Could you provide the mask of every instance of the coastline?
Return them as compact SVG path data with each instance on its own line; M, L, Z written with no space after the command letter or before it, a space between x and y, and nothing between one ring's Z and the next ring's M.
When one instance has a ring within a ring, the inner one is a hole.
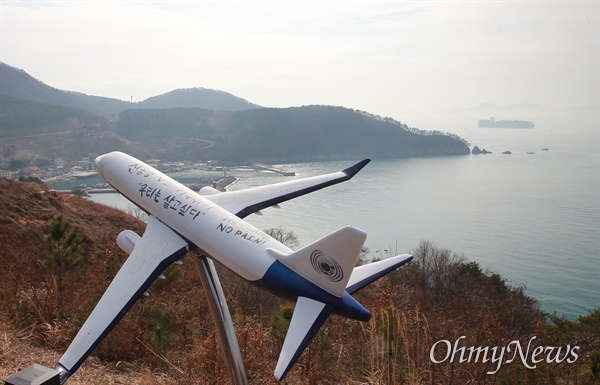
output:
M237 180L235 177L231 176L227 176L222 178L214 183L216 185L216 189L223 192L225 191L227 186L233 183Z

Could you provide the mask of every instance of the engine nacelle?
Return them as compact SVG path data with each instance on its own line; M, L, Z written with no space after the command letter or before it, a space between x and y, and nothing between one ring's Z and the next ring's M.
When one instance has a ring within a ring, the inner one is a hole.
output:
M199 194L203 196L208 196L220 194L221 192L213 187L209 186L205 186L200 189Z
M141 238L138 234L130 230L121 231L117 237L117 243L120 248L129 255L131 254L136 244Z

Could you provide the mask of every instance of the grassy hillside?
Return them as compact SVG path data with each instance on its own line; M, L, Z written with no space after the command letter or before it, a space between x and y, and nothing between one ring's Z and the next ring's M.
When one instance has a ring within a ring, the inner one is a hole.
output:
M356 295L372 313L373 319L365 324L332 316L289 374L284 384L592 384L600 377L600 310L576 322L554 319L554 325L546 321L535 300L525 295L522 287L510 287L499 275L484 272L477 264L428 242L423 242L414 249L414 261ZM0 294L0 374L5 377L33 362L54 366L126 257L115 243L116 235L126 227L142 234L145 225L132 216L79 198L45 192L42 185L0 179L0 263L3 267ZM94 352L70 383L221 384L227 381L213 324L191 254L184 259L184 265L170 267L165 272L166 280L157 282L150 288L151 296L140 300ZM222 268L220 275L232 314L250 384L277 384L272 375L291 315L293 306L251 286ZM497 365L493 362L431 362L431 347L440 340L459 341L466 346L506 347L512 341L521 341L522 345L562 347L562 356L567 345L580 347L578 359L572 364L565 361L538 364L536 369L527 369L518 358L511 362L505 362L492 374ZM60 276L49 264L50 253L45 237L57 215L78 231L81 242L79 260L65 267Z

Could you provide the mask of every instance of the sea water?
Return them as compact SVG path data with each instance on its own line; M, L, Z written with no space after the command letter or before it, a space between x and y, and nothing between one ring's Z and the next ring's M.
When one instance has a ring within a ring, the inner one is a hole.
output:
M261 216L251 215L246 219L261 229L281 226L299 236L300 246L306 245L346 225L355 225L368 233L365 245L370 249L369 256L380 258L415 250L421 240L427 240L462 255L468 260L478 262L483 269L502 275L511 285L525 285L527 294L539 300L542 310L574 319L600 306L600 207L598 131L597 123L562 123L554 121L535 125L534 129L500 129L458 128L456 133L473 144L493 152L492 154L381 160L375 159L351 180L281 204L281 209L264 209ZM294 178L268 172L230 171L238 180L227 189L234 190L337 171L351 165L354 161L341 161L282 165L286 169L297 172ZM93 200L120 207L126 206L126 201L113 194L93 195ZM188 172L172 175L177 179L197 179L202 172ZM509 149L513 154L501 154Z

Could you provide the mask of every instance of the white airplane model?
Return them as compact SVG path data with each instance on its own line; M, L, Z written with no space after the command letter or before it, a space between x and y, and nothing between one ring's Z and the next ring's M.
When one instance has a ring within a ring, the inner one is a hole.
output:
M299 250L294 251L240 218L260 210L331 185L350 179L368 163L368 159L339 172L237 191L221 193L210 187L204 187L197 193L139 160L120 152L113 152L96 158L95 165L100 175L121 194L148 213L148 224L142 237L127 229L117 236L117 244L130 255L56 366L61 373L61 384L75 372L91 352L112 329L136 301L161 274L164 269L194 248L217 261L241 277L274 294L296 301L295 309L275 371L275 378L282 380L331 313L362 321L370 320L370 313L350 295L409 261L413 257L405 254L355 268L367 233L353 227L344 227Z

